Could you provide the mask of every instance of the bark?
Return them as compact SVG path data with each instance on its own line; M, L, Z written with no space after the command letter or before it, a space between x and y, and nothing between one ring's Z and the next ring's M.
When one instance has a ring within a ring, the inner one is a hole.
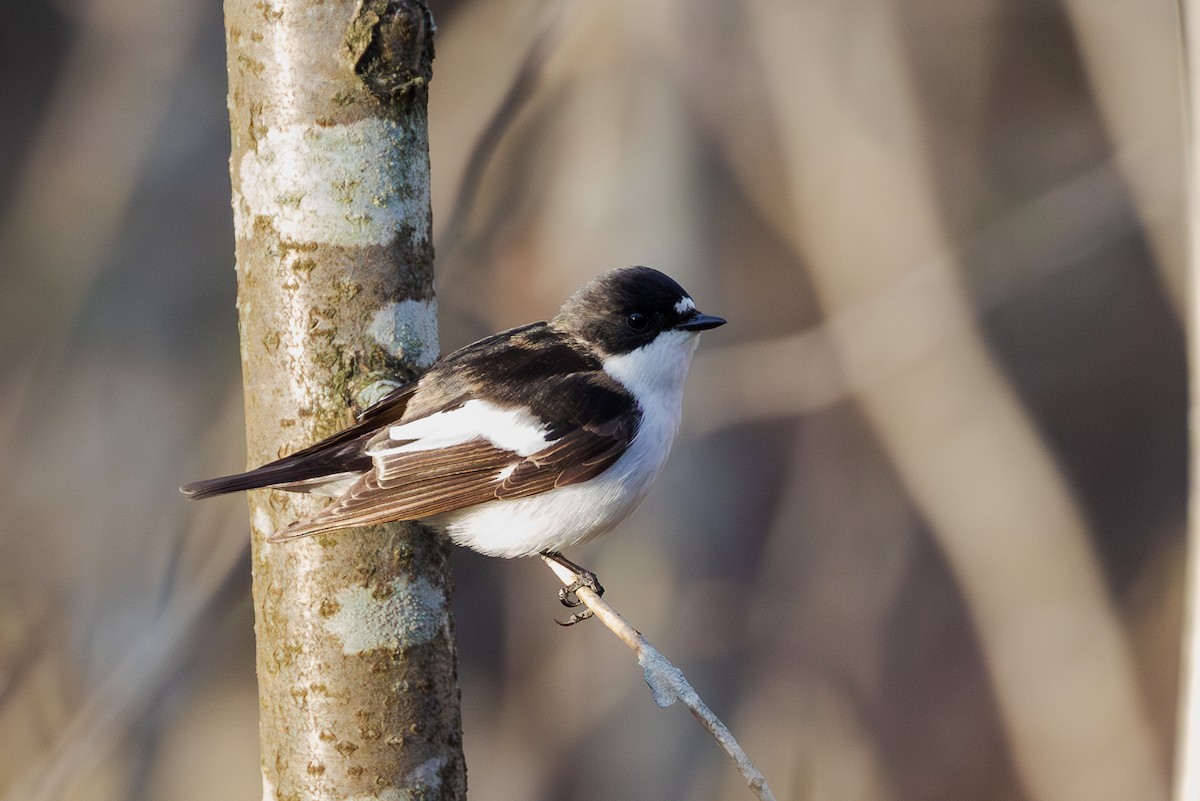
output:
M432 266L426 105L434 26L421 1L228 0L225 5L232 140L231 171L237 239L238 291L249 464L257 465L302 447L352 422L352 412L431 364L438 352ZM309 496L263 491L250 494L264 799L463 798L466 792L446 545L419 527L400 524L345 530L281 544L266 543L269 534L326 502Z

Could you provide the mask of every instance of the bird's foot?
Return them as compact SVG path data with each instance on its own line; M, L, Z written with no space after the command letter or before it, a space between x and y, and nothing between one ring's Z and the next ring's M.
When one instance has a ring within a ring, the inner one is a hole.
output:
M546 551L543 555L563 566L575 574L575 580L558 591L559 602L568 608L576 608L582 604L576 593L580 589L587 589L599 596L604 595L604 588L600 583L596 574L567 559L558 552ZM566 621L556 620L555 622L564 627L574 625L593 616L593 612L588 610L572 614Z
M585 575L581 575L569 584L559 589L558 596L561 604L568 608L577 608L583 603L576 595L576 591L582 588L589 589L602 595L603 588L597 581L594 573L589 572ZM592 617L594 613L588 608L571 615L566 621L555 619L555 622L564 627L570 626Z
M599 582L596 575L589 571L582 571L577 574L577 578L569 584L559 589L558 594L559 599L563 606L574 608L582 604L576 593L578 589L587 589L599 596L604 595L604 588Z
M565 620L554 619L555 623L563 627L568 627L593 617L594 613L589 609L574 614Z

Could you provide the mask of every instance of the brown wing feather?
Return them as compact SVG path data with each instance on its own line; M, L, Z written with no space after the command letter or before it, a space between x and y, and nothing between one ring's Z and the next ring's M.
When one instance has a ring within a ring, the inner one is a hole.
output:
M378 454L374 459L375 469L358 480L342 497L316 515L280 531L273 539L282 540L333 529L402 520L417 520L494 500L528 497L559 487L582 482L600 475L623 454L631 438L630 424L580 428L554 442L548 448L524 458L481 439L437 450ZM502 471L516 464L510 475L502 479Z
M628 444L628 438L602 435L587 429L578 429L522 462L495 490L496 497L502 499L520 498L587 480L599 475L621 456Z

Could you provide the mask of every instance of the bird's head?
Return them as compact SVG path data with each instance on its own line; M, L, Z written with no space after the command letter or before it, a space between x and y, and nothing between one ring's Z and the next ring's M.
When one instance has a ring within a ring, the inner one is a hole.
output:
M569 298L551 323L556 328L580 338L603 358L628 354L657 342L678 342L680 348L693 349L699 332L725 324L725 319L700 313L690 295L672 278L652 268L638 266L609 270L590 281Z

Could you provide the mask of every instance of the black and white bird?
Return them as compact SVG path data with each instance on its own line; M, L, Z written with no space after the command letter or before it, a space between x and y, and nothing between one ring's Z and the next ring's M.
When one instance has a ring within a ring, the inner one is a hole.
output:
M607 532L632 512L662 469L679 426L684 385L700 332L725 324L725 319L700 313L687 291L666 275L645 266L609 270L579 289L552 320L514 328L480 340L441 358L419 381L400 387L362 413L355 425L308 448L248 472L192 483L181 490L194 499L261 487L331 495L337 500L311 517L294 522L271 538L284 540L333 529L395 521L418 520L445 533L456 543L496 557L550 555L595 582L594 576L561 557L559 551Z

